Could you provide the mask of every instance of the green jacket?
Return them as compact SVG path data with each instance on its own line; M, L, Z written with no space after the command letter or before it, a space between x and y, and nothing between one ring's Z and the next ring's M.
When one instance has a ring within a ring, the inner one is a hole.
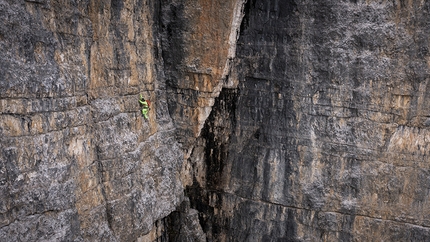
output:
M141 109L142 115L146 118L144 119L148 119L149 106L147 101L144 99L143 99L142 95L140 96L141 98L139 101L142 106L142 111Z

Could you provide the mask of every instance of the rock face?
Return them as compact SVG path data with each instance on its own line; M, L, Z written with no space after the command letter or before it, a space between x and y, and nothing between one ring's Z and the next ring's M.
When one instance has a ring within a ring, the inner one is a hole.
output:
M244 0L223 1L203 0L175 0L163 4L162 13L163 61L164 59L168 94L169 110L177 129L178 139L186 151L186 158L190 155L194 146L195 140L200 134L201 129L210 113L215 99L219 94L230 70L230 64L235 54L236 43L243 14Z
M351 241L430 241L430 162L428 153L430 136L429 71L430 4L425 1L404 1L216 0L170 0L154 1L132 0L69 1L57 0L0 1L0 192L0 241ZM148 121L142 117L138 101L140 93L152 102Z
M429 2L377 1L255 1L248 1L239 39L235 62L228 82L237 83L237 89L223 89L204 128L200 142L204 155L197 153L192 159L195 164L204 163L195 172L194 184L186 189L193 206L201 211L201 221L209 239L217 241L430 241L430 172L428 150L429 118L430 108L427 101L429 97L429 28L426 24L429 20Z
M0 241L132 241L150 232L155 221L169 215L183 200L183 187L179 179L183 153L174 135L175 130L167 108L166 88L162 66L157 14L161 4L136 1L2 1L0 3L0 64L0 132L1 152L0 161ZM143 118L139 110L139 93L152 102L148 121Z

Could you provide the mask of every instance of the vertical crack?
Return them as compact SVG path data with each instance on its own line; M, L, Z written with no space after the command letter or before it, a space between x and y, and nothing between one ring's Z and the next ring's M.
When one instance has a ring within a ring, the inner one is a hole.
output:
M97 162L97 175L102 196L104 201L105 209L105 213L107 221L108 226L112 233L114 232L113 229L112 225L113 219L112 212L109 206L106 193L106 189L104 185L103 172L104 171L102 162L99 160L95 162Z

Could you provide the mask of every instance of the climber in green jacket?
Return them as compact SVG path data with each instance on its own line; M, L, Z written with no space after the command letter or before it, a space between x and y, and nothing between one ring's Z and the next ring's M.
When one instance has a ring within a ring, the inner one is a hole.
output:
M142 95L141 93L140 95L140 99L139 101L142 106L142 111L141 109L142 114L146 120L147 118L148 120L148 114L149 110L150 102L149 100L145 100Z

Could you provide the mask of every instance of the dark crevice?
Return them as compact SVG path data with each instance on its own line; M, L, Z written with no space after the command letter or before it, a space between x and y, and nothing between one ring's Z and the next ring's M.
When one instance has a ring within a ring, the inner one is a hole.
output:
M101 187L101 193L104 201L105 207L105 213L109 229L113 232L113 226L112 228L113 219L112 212L109 205L107 198L106 191L103 180L103 165L101 161L96 161L97 163L97 173L100 189Z
M242 22L240 28L240 35L242 35L245 30L249 27L250 23L250 14L251 8L254 8L256 0L246 0L246 2L244 8L244 18L243 16Z
M223 89L216 101L212 109L211 115L209 116L205 125L202 131L202 137L206 140L205 159L207 166L207 172L206 170L208 184L206 185L210 189L216 189L219 187L222 177L223 170L228 157L228 147L230 138L226 139L224 137L231 137L232 133L232 128L235 124L236 112L236 105L238 94L237 89ZM217 126L219 119L223 120L223 126Z
M231 135L232 135L236 117L236 106L238 94L238 89L223 89L216 100L211 112L202 130L202 136L206 142L205 145L206 178L207 184L203 184L204 188L198 183L195 177L192 185L186 188L185 195L189 196L191 208L196 209L199 213L199 221L203 230L209 238L217 238L217 235L229 229L224 219L214 214L214 210L221 207L221 192L217 189L222 189L223 175L224 170L228 156L228 149ZM214 196L218 198L216 204L210 204L209 198ZM222 123L218 122L222 119Z
M27 2L37 4L43 5L46 4L46 0L24 0Z

